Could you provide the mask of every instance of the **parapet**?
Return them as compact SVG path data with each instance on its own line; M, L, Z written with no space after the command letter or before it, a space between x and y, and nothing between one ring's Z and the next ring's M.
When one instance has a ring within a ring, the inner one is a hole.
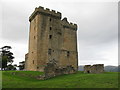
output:
M77 30L77 24L74 24L70 22L68 22L66 17L62 19L62 23L64 28L69 28L75 30Z
M38 14L40 14L53 17L56 18L61 19L61 13L57 11L57 13L55 10L51 10L48 8L44 9L44 7L38 6L40 7L36 7L34 12L33 12L29 18L29 21L33 21L31 20Z

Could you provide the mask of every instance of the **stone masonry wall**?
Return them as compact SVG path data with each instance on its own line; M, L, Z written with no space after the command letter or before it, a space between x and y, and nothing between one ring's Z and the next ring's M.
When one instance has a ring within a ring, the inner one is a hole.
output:
M26 69L25 67L26 70L35 71L44 71L44 68L46 68L47 63L51 61L51 60L55 60L57 62L57 66L61 67L62 68L69 66L73 67L77 72L78 66L78 60L77 43L77 25L72 23L69 23L67 20L67 18L63 18L61 21L61 16L62 16L60 12L57 12L53 10L50 11L48 8L44 9L43 7L37 7L39 8L35 8L35 10L31 15L29 18L30 24L29 41L29 47L28 54L25 65Z
M77 71L73 68L75 67L69 66L63 67L59 67L55 61L53 61L55 60L51 61L48 63L47 64L44 69L44 75L37 76L37 79L42 80L48 79L56 76L67 74L72 74L76 72Z
M85 65L84 68L84 73L103 73L104 71L104 64L97 64L93 65L92 66L90 65Z

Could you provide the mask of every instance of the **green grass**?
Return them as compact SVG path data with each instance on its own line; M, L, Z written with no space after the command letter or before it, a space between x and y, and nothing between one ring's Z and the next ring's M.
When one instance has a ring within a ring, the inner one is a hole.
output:
M43 74L42 72L34 71L3 71L2 73L2 77L3 83L2 81L3 88L118 88L118 73L116 72L107 72L100 74L85 74L82 72L78 72L75 74L65 75L59 76L46 80L37 80L35 77L41 74ZM15 72L15 75L13 75L13 72Z

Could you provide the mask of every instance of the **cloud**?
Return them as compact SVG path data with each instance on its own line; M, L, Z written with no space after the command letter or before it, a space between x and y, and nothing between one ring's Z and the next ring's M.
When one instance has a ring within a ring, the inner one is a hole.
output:
M4 40L0 40L0 42L2 42L0 45L0 47L5 46L7 45L12 47L13 48L9 51L13 52L13 56L16 57L14 59L14 63L19 64L19 62L26 60L25 59L25 55L28 51L28 44L27 43L23 43L19 42L19 43L16 41L12 41L3 39L5 40L3 41Z
M5 45L10 45L13 47L13 51L15 54L16 59L15 60L17 64L20 60L24 60L24 56L27 51L28 47L29 31L29 21L28 21L30 14L34 11L35 7L41 6L59 11L62 13L62 18L67 17L70 22L77 23L78 27L78 43L79 61L79 65L82 64L104 63L107 65L108 64L113 64L112 62L114 61L114 65L117 65L118 58L117 57L118 51L117 53L118 43L118 9L117 2L83 2L77 1L71 2L61 1L57 2L53 0L52 1L34 0L35 1L31 0L22 1L10 0L12 1L4 0L2 6L2 16L3 14L2 21L3 26L2 31L2 36L3 44L0 44L0 46Z

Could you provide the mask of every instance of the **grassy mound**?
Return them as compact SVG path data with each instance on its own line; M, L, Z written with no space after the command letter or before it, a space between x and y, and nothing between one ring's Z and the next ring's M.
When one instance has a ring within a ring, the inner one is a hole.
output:
M59 76L46 80L37 80L35 77L41 74L43 74L42 72L34 71L4 71L2 72L2 76L3 84L2 82L3 88L118 88L118 73L116 72L107 72L100 74L85 74L82 72L80 72L80 71L75 74L65 75Z

